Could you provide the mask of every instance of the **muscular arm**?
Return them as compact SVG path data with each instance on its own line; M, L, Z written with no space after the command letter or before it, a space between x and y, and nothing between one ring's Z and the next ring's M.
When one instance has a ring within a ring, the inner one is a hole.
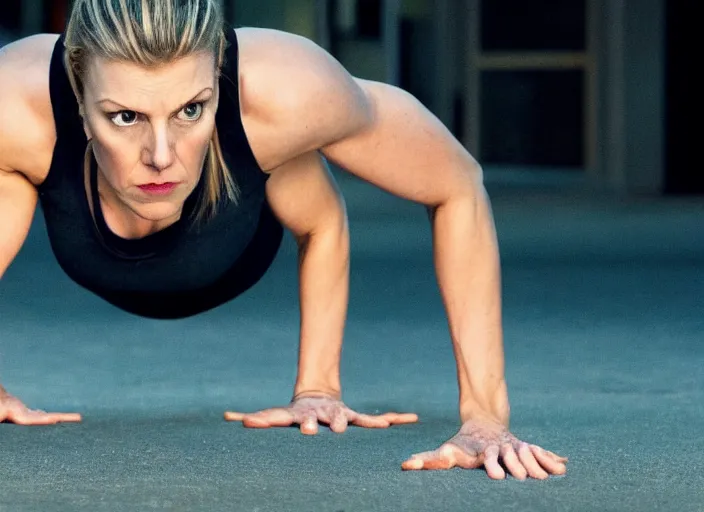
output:
M24 176L17 172L9 172L0 170L0 278L1 278L19 251L28 233L37 202L37 193L35 188Z
M445 306L457 365L462 426L454 437L435 450L414 455L402 464L403 469L477 468L483 465L492 478L505 478L506 472L499 463L499 457L515 478L545 478L550 474L564 474L566 458L519 440L508 431L509 405L504 374L499 258L494 225L480 167L448 130L411 95L391 86L352 78L332 57L311 42L282 33L243 30L241 39L243 111L251 144L262 169L276 169L316 150L348 171L396 195L427 206L432 213L434 257L439 286ZM310 368L317 364L336 371L339 361L339 347L343 317L339 289L342 258L311 235L307 246L303 243L302 274L302 323L319 329L304 329ZM273 409L249 420L256 426L288 425L297 420L314 433L316 418L340 426L323 411L298 419L287 409ZM306 201L285 192L284 210L293 212L302 206L305 211ZM325 307L324 300L332 299L335 307ZM281 188L295 191L295 182ZM336 256L331 264L324 256ZM302 218L301 210L292 219Z
M53 116L49 96L48 75L50 55L57 36L47 35L37 35L13 43L0 49L0 277L3 275L19 251L28 233L37 202L36 185L44 179L51 160L55 139Z
M14 56L4 47L0 54L0 290L2 286L2 278L22 246L29 231L36 206L38 195L36 189L22 173L13 169L24 161L20 155L21 151L17 144L17 133L12 118L19 113L25 113L21 99L18 95L17 86L12 80L9 70L13 68L12 61ZM0 421L6 420L5 402L11 397L0 383Z
M335 163L370 182L396 195L424 205L431 211L434 256L437 279L446 311L457 368L460 416L463 421L473 418L490 418L509 426L509 405L504 374L504 358L502 328L499 253L489 200L482 183L482 171L478 164L441 123L410 94L389 85L359 80L358 85L367 97L361 108L370 111L371 121L347 136L326 145L322 151Z
M482 183L482 173L478 164L437 118L408 93L392 86L353 78L331 57L309 41L279 33L255 30L241 32L245 112L252 113L247 128L252 135L253 147L263 168L274 168L295 156L318 150L342 168L391 193L426 206L432 210L435 264L440 290L446 308L458 373L461 419L490 418L508 425L509 407L505 383L498 251L489 202Z
M5 47L0 51L0 296L2 292L2 276L15 258L28 234L38 198L36 186L44 180L51 160L56 137L48 87L49 63L52 49L57 37L53 35L37 35L19 41ZM82 421L79 413L53 413L31 410L17 398L11 395L0 384L0 422L10 422L22 425L47 425L56 423Z
M349 278L349 237L344 203L322 157L316 152L308 152L275 169L267 183L267 198L275 214L296 238L299 249L299 299L301 320L298 377L295 384L294 395L322 393L339 397L341 392L339 368L348 300Z

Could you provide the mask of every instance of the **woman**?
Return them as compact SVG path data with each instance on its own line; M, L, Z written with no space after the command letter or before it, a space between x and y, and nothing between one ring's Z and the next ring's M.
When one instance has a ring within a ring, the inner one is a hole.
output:
M250 28L226 30L215 0L76 0L64 35L37 35L6 47L0 57L0 219L0 275L7 269L25 239L37 201L41 201L53 251L61 267L76 282L124 310L150 318L179 318L199 313L229 301L257 282L275 257L285 226L299 244L301 329L299 365L293 400L288 406L247 414L227 412L225 418L258 428L299 424L303 434L315 434L319 421L342 433L349 424L377 429L418 420L414 414L363 415L349 409L341 401L339 366L348 295L349 246L345 206L326 166L325 159L398 196L426 205L431 212L437 274L448 317L457 365L462 425L457 435L436 450L415 455L403 463L403 469L476 468L484 465L491 478L505 478L505 468L516 478L542 478L566 472L566 459L517 439L508 431L509 409L503 362L498 250L479 165L436 119L407 93L387 85L353 78L330 56L307 39L280 32ZM29 425L81 420L79 415L32 411L0 387L0 420Z

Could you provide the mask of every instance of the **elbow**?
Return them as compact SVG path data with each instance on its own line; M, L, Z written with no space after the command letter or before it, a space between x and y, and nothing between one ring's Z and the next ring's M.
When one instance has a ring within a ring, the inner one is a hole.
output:
M484 170L477 160L470 155L466 153L464 167L465 171L464 173L466 189L469 190L484 189Z
M484 172L483 168L476 160L472 159L473 161L470 166L469 173L475 183L479 186L483 188L484 186Z
M484 184L484 176L482 167L469 156L470 161L465 163L462 167L463 171L446 198L445 204L457 202L474 202L478 200L486 200L487 196Z

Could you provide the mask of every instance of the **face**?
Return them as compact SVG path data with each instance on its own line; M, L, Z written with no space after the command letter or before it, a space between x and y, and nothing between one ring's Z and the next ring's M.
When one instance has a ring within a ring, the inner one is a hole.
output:
M87 136L92 139L95 156L100 170L99 179L101 198L113 209L118 210L123 218L135 223L157 223L173 221L179 217L185 200L194 189L199 179L215 125L218 92L214 56L206 53L197 53L160 67L148 69L131 63L90 59L84 82L84 125Z

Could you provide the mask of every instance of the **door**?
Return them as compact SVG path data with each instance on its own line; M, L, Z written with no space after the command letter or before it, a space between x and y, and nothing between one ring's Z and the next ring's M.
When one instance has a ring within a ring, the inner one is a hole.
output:
M468 63L466 69L464 143L485 164L545 166L582 170L594 167L596 158L596 76L594 52L593 0L547 0L537 3L520 0L466 0L467 13Z

